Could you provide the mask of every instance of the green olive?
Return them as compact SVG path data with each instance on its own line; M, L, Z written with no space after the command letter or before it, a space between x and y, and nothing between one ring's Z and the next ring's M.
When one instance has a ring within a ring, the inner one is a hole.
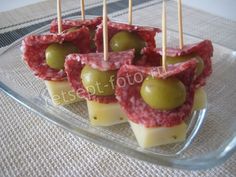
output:
M152 76L148 76L144 81L142 84L140 94L144 101L151 107L155 109L164 110L170 110L176 108L180 106L185 102L186 98L186 89L183 83L179 80L175 78L159 79L153 78Z
M110 42L110 46L112 50L112 51L116 52L120 51L124 51L130 49L135 49L135 54L140 54L141 49L145 47L145 43L137 34L130 32L126 31L122 31L117 33L111 38Z
M48 46L46 50L46 62L49 66L50 67L54 69L63 69L64 67L65 57L69 54L73 53L77 53L79 52L77 47L72 43L68 42L65 42L61 44L57 43L54 43Z
M90 66L86 65L82 70L81 74L82 82L86 90L91 94L101 96L106 96L113 95L115 92L115 85L116 75L117 71L100 71L96 69L91 68Z
M204 67L204 63L202 59L200 59L202 58L193 54L190 55L182 56L175 57L171 57L167 56L166 59L166 63L167 65L172 64L174 64L184 62L192 58L195 58L197 61L197 67L195 71L195 73L198 77L203 71Z

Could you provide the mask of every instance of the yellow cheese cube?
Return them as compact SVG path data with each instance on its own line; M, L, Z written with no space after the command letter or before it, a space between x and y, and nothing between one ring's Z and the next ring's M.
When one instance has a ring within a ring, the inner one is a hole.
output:
M93 126L109 126L122 123L127 122L127 117L121 108L122 107L118 104L120 103L113 103L105 104L92 101L87 101L87 104L90 122Z
M184 141L186 137L187 125L183 122L180 124L175 126L169 127L162 127L148 128L143 125L135 123L131 121L129 121L129 122L137 140L139 145L143 148L148 148L163 145L180 142Z
M66 80L64 81L45 81L46 86L48 90L50 96L54 105L64 105L74 103L82 100L72 89L68 81Z

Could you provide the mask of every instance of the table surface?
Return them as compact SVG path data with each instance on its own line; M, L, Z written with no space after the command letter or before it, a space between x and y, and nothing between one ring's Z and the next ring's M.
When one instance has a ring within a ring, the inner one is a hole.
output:
M39 116L21 105L5 94L0 89L0 176L94 176L141 176L139 177L148 176L184 176L189 177L196 176L227 176L232 177L236 176L236 156L235 154L222 165L205 171L188 171L168 168L155 165L140 161L109 150L77 137L43 119ZM55 16L56 7L54 1L48 1L6 12L0 13L0 47L3 48L24 35L50 22ZM198 37L212 39L213 42L220 44L232 49L236 50L236 22L200 11L184 7L184 20L185 32ZM154 18L149 12L153 10L160 5L161 0L152 0L146 1L138 0L134 0L134 23L142 21L145 25L160 26L161 24L160 20L161 11L156 12L158 18ZM123 21L127 20L126 0L109 0L109 16ZM63 15L78 15L79 3L75 0L63 1ZM97 0L86 1L88 11L90 15L101 15L101 1ZM176 31L177 23L177 17L172 14L168 14L168 28ZM176 5L173 3L168 3L168 7L175 13ZM219 28L219 24L225 24L225 29Z

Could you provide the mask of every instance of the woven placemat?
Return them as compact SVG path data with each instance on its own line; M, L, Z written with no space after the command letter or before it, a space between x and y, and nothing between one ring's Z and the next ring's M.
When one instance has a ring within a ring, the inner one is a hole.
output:
M222 165L206 171L189 171L172 169L146 163L109 150L77 137L41 118L24 107L2 92L0 90L0 176L17 176L21 177L34 176L96 176L121 177L132 176L136 177L157 176L170 177L174 176L193 177L202 176L206 177L219 176L227 176L232 177L236 176L236 155L234 155ZM5 46L26 33L47 23L52 19L56 17L53 14L55 7L53 1L49 1L12 11L0 14L0 38L6 40L0 44ZM214 29L217 26L218 20L228 24L229 32L224 35L234 34L235 22L212 16L209 14L201 12L200 18L211 19L212 27L207 31L201 30L201 28L193 30L200 22L196 20L191 21L192 27L188 24L190 19L189 14L191 13L196 19L200 12L187 9L183 13L187 13L185 20L185 32L196 36L209 38L222 42L216 37L217 33ZM156 0L150 1L144 1L138 0L134 2L134 22L138 23L141 19L147 25L160 25L160 11L155 10L159 8L161 2ZM123 21L127 21L127 9L125 9L127 1L119 0L121 1L109 1L110 5L110 16ZM65 10L64 15L69 16L80 13L74 8L76 3L79 8L78 0L68 0L63 8ZM101 14L101 1L91 0L87 3L91 5L91 10L87 11L93 15L97 15ZM171 30L176 30L176 15L169 15L168 26ZM176 7L174 3L169 3L167 8L172 8L173 13ZM222 45L231 45L235 47L234 43L225 40ZM154 11L158 14L155 18L149 13ZM206 26L207 22L201 20L201 25ZM10 23L4 23L10 19L15 19ZM24 16L23 20L18 16ZM13 34L14 38L7 34ZM3 23L2 19L6 19ZM38 12L35 14L31 12Z

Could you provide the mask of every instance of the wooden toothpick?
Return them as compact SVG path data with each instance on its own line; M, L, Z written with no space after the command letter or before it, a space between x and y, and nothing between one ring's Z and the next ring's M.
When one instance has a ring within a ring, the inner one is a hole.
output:
M132 0L129 0L129 12L128 21L129 25L132 25Z
M182 49L183 49L184 42L183 41L183 32L182 17L182 0L178 0L178 20L179 34L179 48Z
M58 33L60 34L62 31L62 25L61 10L61 0L57 0L57 14L58 28Z
M108 34L107 19L107 7L106 0L103 0L103 44L104 56L104 60L107 61L108 59Z
M84 0L81 0L81 14L82 20L85 20L85 12L84 5L85 7L84 3Z
M166 44L167 42L166 35L167 37L166 32L167 34L166 29L166 4L165 0L163 0L162 15L162 66L165 72L166 70Z

